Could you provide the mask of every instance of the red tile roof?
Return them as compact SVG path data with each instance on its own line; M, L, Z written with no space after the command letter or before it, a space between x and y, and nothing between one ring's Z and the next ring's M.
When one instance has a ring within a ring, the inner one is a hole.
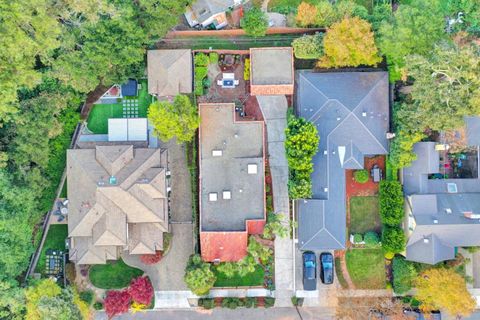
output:
M247 248L248 234L244 230L243 232L200 232L200 242L202 259L205 261L211 262L217 259L223 262L240 261L247 253Z
M251 95L290 95L294 93L294 86L293 84L281 85L256 85L250 84Z

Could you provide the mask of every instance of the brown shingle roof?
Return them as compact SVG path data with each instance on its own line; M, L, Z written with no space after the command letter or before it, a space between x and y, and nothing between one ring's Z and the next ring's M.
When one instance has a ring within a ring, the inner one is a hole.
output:
M72 239L71 260L81 264L93 264L104 263L109 259L117 259L117 248L123 249L126 244L134 253L145 252L154 253L163 243L163 232L168 231L168 200L166 196L166 152L158 149L135 149L131 146L104 146L93 149L83 149L67 150L67 169L69 208L69 235Z

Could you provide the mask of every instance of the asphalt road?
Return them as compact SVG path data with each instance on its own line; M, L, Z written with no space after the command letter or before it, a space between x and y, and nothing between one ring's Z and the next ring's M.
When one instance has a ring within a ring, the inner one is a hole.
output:
M139 312L134 315L130 314L126 314L113 318L116 320L126 320L128 319L143 320L198 320L202 319L217 320L226 320L224 319L234 320L238 319L245 320L326 320L334 319L334 311L326 308L299 308L299 314L295 308L274 308L266 309L262 308L254 309L250 309L242 308L234 310L219 308L212 310L162 310L148 311L143 313ZM104 312L95 314L95 320L108 320Z

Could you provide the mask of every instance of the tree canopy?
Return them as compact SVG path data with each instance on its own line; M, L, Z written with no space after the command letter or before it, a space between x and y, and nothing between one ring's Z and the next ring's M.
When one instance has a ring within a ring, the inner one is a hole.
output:
M197 295L203 295L207 294L213 286L216 280L216 276L211 269L211 265L203 261L199 254L191 256L186 268L184 280L187 285L192 292Z
M261 37L265 35L268 28L268 19L265 13L261 9L254 7L246 11L244 16L241 20L241 26L245 31L247 35L255 37Z
M192 140L199 125L199 118L196 106L192 105L188 96L183 95L179 95L175 97L173 104L167 101L158 101L150 105L148 112L148 118L154 127L154 132L162 141L167 141L175 137L178 143L191 141Z

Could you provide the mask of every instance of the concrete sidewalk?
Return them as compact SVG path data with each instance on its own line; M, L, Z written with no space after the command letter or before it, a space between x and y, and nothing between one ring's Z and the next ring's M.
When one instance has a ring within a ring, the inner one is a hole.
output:
M258 102L263 114L266 123L267 131L268 156L272 178L272 186L274 206L275 213L289 215L288 180L288 166L285 154L285 129L287 125L287 101L285 96L257 96ZM277 237L275 240L275 287L276 307L291 307L291 298L294 294L293 287L293 248L291 239L281 239Z

